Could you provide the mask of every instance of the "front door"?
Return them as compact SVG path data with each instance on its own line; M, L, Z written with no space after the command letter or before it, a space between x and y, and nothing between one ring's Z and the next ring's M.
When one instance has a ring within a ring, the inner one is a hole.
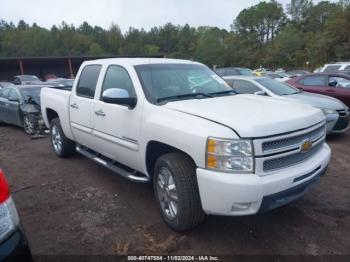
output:
M22 120L19 112L20 106L20 102L21 102L19 93L18 92L16 89L12 88L9 94L7 104L6 102L7 112L7 123L14 124L12 125L22 126Z
M72 93L69 104L70 118L73 136L75 141L82 145L83 145L92 149L96 149L94 136L92 135L94 116L94 98L95 92L101 69L101 65L86 65L83 69L80 75L79 80L75 89Z
M104 81L99 96L95 101L94 112L94 133L97 141L98 149L97 151L104 155L132 168L137 169L139 162L138 160L139 142L141 130L142 105L142 101L138 101L136 108L130 109L126 106L106 103L102 101L102 95L104 91L113 88L117 88L126 90L130 96L136 97L136 95L133 83L126 69L117 65L110 65L107 70Z

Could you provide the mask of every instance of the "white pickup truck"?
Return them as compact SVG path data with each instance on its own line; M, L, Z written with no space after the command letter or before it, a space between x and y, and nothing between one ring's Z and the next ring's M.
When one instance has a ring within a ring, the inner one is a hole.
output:
M71 91L43 88L41 94L42 115L46 124L50 129L52 145L56 154L61 157L71 156L76 151L132 181L143 182L153 181L155 196L165 223L176 231L187 230L201 223L206 214L234 216L255 214L281 206L303 195L326 171L330 158L330 148L325 142L325 116L320 110L307 106L265 97L250 95L238 95L219 76L202 64L184 60L145 58L117 58L83 62Z

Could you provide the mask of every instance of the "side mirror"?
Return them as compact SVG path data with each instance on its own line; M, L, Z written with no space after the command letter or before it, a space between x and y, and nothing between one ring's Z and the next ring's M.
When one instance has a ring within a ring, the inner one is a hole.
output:
M337 81L330 81L329 84L329 86L334 87L336 87L338 83Z
M135 97L130 97L129 92L126 90L118 88L110 88L112 89L105 90L102 95L102 101L106 103L115 104L117 104L127 106L131 109L135 107L137 103L137 98Z
M262 91L258 91L254 93L254 95L267 96L266 92Z

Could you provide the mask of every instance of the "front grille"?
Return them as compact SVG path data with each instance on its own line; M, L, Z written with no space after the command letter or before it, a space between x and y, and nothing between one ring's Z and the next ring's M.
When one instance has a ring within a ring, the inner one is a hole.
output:
M277 158L266 160L264 161L263 166L263 171L268 172L294 165L304 161L317 153L321 149L324 144L324 141L321 141L307 152L305 153L300 152Z
M283 148L289 148L294 146L298 146L305 140L309 140L314 141L318 139L324 135L325 133L325 127L323 124L322 126L318 128L307 133L295 136L268 141L262 143L262 149L264 153L271 151L279 150L283 150Z
M339 131L343 130L347 128L349 123L349 117L340 117L335 125L333 129L335 131Z

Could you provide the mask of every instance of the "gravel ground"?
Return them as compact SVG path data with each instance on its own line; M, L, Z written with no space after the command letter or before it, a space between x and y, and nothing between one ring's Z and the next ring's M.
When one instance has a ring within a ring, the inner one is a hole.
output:
M161 220L153 195L151 184L138 184L127 181L80 155L65 160L57 158L51 148L48 138L33 140L18 128L3 125L0 129L0 167L6 172L17 207L32 250L33 255L54 254L82 254L86 255L95 254L170 254L253 255L267 254L272 255L317 255L350 254L350 133L328 138L328 142L332 148L332 160L326 176L305 196L289 205L264 214L246 217L208 217L202 225L192 231L181 234L172 232Z

